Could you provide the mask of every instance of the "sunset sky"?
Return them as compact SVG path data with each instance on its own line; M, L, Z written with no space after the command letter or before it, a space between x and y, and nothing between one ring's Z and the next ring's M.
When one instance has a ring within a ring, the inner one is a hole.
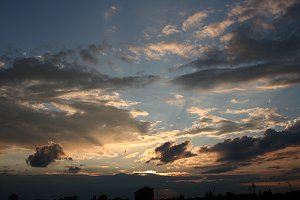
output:
M223 0L182 0L146 1L136 0L76 1L0 0L0 198L5 200L10 192L16 192L26 198L47 197L72 194L90 198L93 193L102 193L112 196L132 196L134 191L146 185L154 188L157 197L175 196L181 193L188 196L201 195L216 186L217 193L227 191L248 192L248 185L255 183L260 190L289 191L288 182L295 188L300 188L300 27L300 0L247 0L243 1Z

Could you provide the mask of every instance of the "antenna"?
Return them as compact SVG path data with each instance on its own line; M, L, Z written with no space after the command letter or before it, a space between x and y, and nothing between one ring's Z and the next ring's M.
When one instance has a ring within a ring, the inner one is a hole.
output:
M289 187L291 191L292 193L293 191L291 184L288 182Z

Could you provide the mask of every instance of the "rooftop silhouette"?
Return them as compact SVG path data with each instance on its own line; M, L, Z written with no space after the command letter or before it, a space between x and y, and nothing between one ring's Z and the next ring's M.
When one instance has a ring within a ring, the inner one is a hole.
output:
M300 199L300 190L295 191L294 192L290 186L291 192L281 193L274 193L270 190L265 191L256 193L254 190L255 186L254 184L248 188L250 188L248 194L242 193L227 192L224 194L215 194L215 188L209 191L202 197L185 197L181 194L176 197L168 198L161 198L157 197L156 200L296 200ZM143 187L135 192L135 200L154 200L154 189L149 187ZM98 196L98 197L94 195L90 200L131 200L128 198L123 198L117 197L113 198L109 198L104 194ZM79 200L76 196L68 196L66 197L62 197L58 199L51 199L52 200ZM18 194L13 193L9 195L8 200L19 200ZM41 200L40 198L35 200ZM25 199L20 199L23 200ZM85 199L80 199L81 200Z
M153 200L154 198L154 189L149 187L146 187L142 188L135 192L135 200Z

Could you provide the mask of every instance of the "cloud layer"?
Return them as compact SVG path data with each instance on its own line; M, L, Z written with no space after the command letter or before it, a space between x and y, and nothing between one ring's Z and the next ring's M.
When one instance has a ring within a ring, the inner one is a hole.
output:
M297 84L300 82L299 60L300 34L298 27L300 23L299 11L300 5L298 1L287 1L290 3L281 3L281 1L266 1L262 2L254 1L246 1L249 5L232 8L232 13L227 20L222 22L208 25L197 33L202 37L215 37L220 35L226 27L234 23L233 31L221 37L221 47L212 45L204 53L200 58L186 65L181 66L180 68L192 67L196 71L176 77L171 83L179 84L188 89L206 89L213 90L236 89L244 89L249 87L266 89L273 88L282 88ZM271 8L267 12L259 11L263 8ZM233 16L238 16L238 22Z
M230 139L226 139L224 142L218 143L212 146L205 146L200 149L200 153L217 153L219 158L215 161L222 163L209 172L213 173L229 171L235 169L239 166L247 165L250 164L251 160L257 158L258 156L288 147L299 146L300 144L300 122L298 119L295 123L282 131L276 131L272 129L266 130L263 137L255 137L245 136L238 138Z
M197 107L192 107L187 110L192 114L200 115L198 121L195 121L192 127L181 132L176 135L181 136L197 136L202 135L215 136L219 136L233 134L237 134L254 133L261 132L264 130L278 126L285 127L288 120L288 118L278 113L276 109L264 108L256 107L258 108L246 109L227 110L222 114L239 115L247 115L247 117L241 118L238 120L233 120L211 114L216 108L210 108L204 109Z
M143 87L158 79L158 76L141 76L111 77L81 63L76 59L90 60L87 62L94 62L86 55L83 56L82 51L86 54L94 55L93 53L105 49L107 45L102 43L101 45L91 45L85 48L81 48L80 54L76 54L77 50L66 50L53 54L47 53L41 56L35 57L29 57L7 58L7 61L0 71L0 103L1 109L0 120L0 138L2 146L14 144L16 145L30 148L49 141L58 141L67 146L74 145L74 142L87 147L91 145L100 145L117 141L137 140L138 135L147 133L150 122L135 120L136 115L144 114L148 112L140 110L135 115L131 114L137 109L131 107L138 103L127 101L121 98L117 90Z

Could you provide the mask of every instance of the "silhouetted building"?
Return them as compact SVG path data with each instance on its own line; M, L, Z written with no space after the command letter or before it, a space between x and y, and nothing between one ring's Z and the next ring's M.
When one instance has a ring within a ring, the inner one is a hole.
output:
M18 195L14 193L11 194L11 196L10 194L8 199L11 200L18 200Z
M143 188L142 188L135 192L135 200L154 200L154 189L149 187L145 187Z

